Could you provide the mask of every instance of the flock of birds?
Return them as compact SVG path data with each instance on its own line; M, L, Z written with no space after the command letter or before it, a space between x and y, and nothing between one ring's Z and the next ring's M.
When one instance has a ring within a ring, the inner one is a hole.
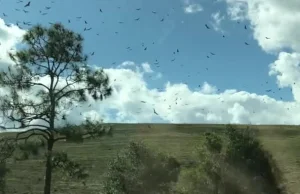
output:
M15 11L19 12L23 12L26 14L30 13L33 10L30 10L31 5L31 1L28 1L18 0L16 4L20 4L20 8L15 8ZM32 26L32 23L28 21L17 21L16 24L19 28L23 29L25 25L26 26ZM42 16L48 14L52 8L51 5L49 5L44 7L44 10L39 10L39 12ZM93 27L88 27L88 21L84 20L84 24L86 25L83 30L84 31L91 31ZM158 22L164 22L167 18L169 16L168 12L165 16L161 16L161 17ZM173 52L174 56L180 53L180 51L178 48L171 52ZM205 57L209 58L216 55L217 54L213 52L209 52L209 53L210 54ZM156 59L154 63L153 63L156 67L160 67L160 62ZM142 47L145 52L149 48L143 43L142 42ZM106 11L102 8L99 8L98 12L102 14ZM204 26L207 30L211 30L211 28L208 24L204 24ZM83 20L82 16L77 16L74 20ZM139 17L133 19L134 21L139 22L141 18ZM177 105L180 98L176 97L176 94L175 96L176 98L175 103ZM8 14L4 13L3 12L3 17L4 19L8 17ZM129 46L125 48L129 51L133 50L131 49L133 48ZM154 108L153 107L153 112L155 115L159 115ZM135 11L142 11L142 8L135 8ZM158 12L153 10L150 12L153 14L158 14ZM71 23L73 19L67 19L67 23ZM169 62L173 62L177 59L176 58L172 58ZM243 29L248 30L247 24L246 26L245 24ZM248 47L250 44L246 42L243 43ZM269 89L265 91L267 92L271 92L275 92ZM95 53L96 52L91 52L90 54L92 57ZM118 22L120 24L124 24L123 20ZM119 34L119 32L115 30L114 34ZM116 64L116 62L112 62L112 66ZM225 38L225 34L222 34L222 37ZM118 5L117 9L121 9L120 5L119 7ZM53 1L51 1L51 4L56 3ZM101 34L97 33L95 34L98 36ZM270 37L265 37L266 39L270 39ZM145 101L141 101L141 103L146 103ZM169 105L169 109L171 109L171 105ZM10 26L10 23L5 25ZM54 24L50 22L49 22L49 24ZM153 45L156 42L152 42ZM1 3L0 1L0 5L1 7ZM239 21L236 23L240 23ZM185 104L183 105L187 105L189 104ZM104 23L104 21L101 22ZM208 70L208 68L205 69ZM201 87L200 84L199 87ZM221 101L224 102L224 100Z

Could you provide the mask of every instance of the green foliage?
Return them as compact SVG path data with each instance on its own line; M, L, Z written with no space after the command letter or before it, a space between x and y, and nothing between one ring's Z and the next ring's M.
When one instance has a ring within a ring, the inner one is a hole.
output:
M249 128L242 130L238 130L229 124L226 129L226 134L229 139L229 143L227 147L226 156L226 162L235 167L238 168L250 177L261 180L256 182L252 184L261 184L261 190L265 193L269 193L274 194L279 193L283 193L284 189L281 188L280 183L282 180L281 173L276 163L272 157L270 153L265 150L257 138L255 138L254 132Z
M21 141L17 142L15 148L14 156L15 160L19 161L24 160L28 160L30 157L31 156L35 157L40 155L41 151L45 151L45 141L42 139L32 139L29 141L24 141L26 142Z
M66 141L68 142L79 143L83 143L84 139L91 139L100 138L104 136L112 136L112 127L105 127L102 122L96 121L93 122L87 119L85 122L80 125L76 125L66 124L64 127L57 129L59 136L65 137Z
M88 173L87 173L85 168L80 165L80 164L73 161L68 157L67 153L63 152L56 152L52 157L52 161L53 169L58 169L62 171L66 176L67 174L67 178L69 177L79 179L84 179L88 177Z
M122 151L109 163L108 170L105 176L103 189L104 193L109 194L137 194L144 193L142 194L153 193L169 193L172 183L176 182L180 169L180 164L174 158L166 156L162 154L154 153L148 148L140 142L131 142L127 148Z
M12 127L4 126L0 126L3 129L30 129L26 131L17 134L16 141L25 140L25 144L17 144L18 149L21 153L17 160L23 160L27 159L32 155L38 155L41 146L28 140L34 137L39 137L43 139L47 148L46 176L44 194L51 194L51 175L52 171L51 160L51 156L54 144L60 140L65 140L73 142L82 142L86 138L94 138L102 136L107 132L105 129L99 127L100 123L94 124L88 122L84 124L83 129L75 130L74 127L68 126L61 131L55 129L55 119L64 115L66 110L70 109L74 102L86 102L88 99L88 95L97 100L102 100L111 95L112 89L109 85L109 76L101 69L92 68L87 65L87 55L83 54L82 43L83 45L83 37L66 28L60 23L57 23L48 28L38 25L33 27L27 31L23 38L24 48L14 53L9 53L10 58L13 60L14 64L9 67L7 71L0 72L0 86L6 87L10 90L9 95L0 97L0 109L4 118L4 122L9 122L18 125ZM28 98L27 99L24 92L30 93L36 99ZM70 169L79 167L74 163L68 163ZM39 81L40 78L48 78L49 83ZM43 121L43 124L36 123L36 120ZM19 137L24 134L26 137Z
M220 194L251 194L255 193L276 194L280 194L284 193L284 189L280 187L281 179L280 172L274 161L271 157L269 153L265 151L251 129L239 130L228 124L224 134L210 133L206 133L204 143L197 149L198 157L198 165L182 170L178 183L176 186L176 192L183 194L187 193Z

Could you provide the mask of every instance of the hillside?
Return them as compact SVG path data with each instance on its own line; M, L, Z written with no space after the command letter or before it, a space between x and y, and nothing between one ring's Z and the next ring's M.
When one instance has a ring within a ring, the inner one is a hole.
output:
M80 182L71 182L60 180L59 175L54 176L53 182L56 193L90 194L96 192L100 186L101 182L101 176L105 170L107 162L132 139L142 139L151 147L167 153L176 157L181 161L191 154L194 143L200 142L202 138L201 134L207 130L219 130L224 128L224 125L219 125L165 124L112 124L114 127L114 137L107 137L97 140L86 141L84 144L73 144L62 142L57 143L55 149L63 150L68 152L70 157L84 164L90 170L90 178L86 183L86 187ZM300 194L300 187L298 183L300 179L300 132L299 127L295 126L252 126L258 130L258 134L266 149L272 153L284 174L289 190L294 194ZM39 158L29 160L15 163L13 162L8 165L12 170L8 178L8 187L17 189L18 193L28 191L29 187L32 187L34 193L38 193L42 190L44 170L44 165Z

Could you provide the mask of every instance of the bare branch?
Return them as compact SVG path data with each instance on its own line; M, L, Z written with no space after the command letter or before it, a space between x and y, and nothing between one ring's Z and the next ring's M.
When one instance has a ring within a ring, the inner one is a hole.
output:
M51 139L52 134L48 131L40 129L31 129L29 130L25 130L27 131L20 132L17 134L15 139L18 140L24 139L28 139L30 137L34 135L39 135L43 136L47 141L50 137ZM32 133L28 136L23 138L20 138L18 137L24 134L26 134L28 133ZM36 131L40 132L41 133L36 133Z

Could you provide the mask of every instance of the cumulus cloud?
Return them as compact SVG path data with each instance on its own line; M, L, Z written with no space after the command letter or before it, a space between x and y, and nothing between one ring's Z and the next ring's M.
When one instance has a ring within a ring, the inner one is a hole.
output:
M193 3L192 0L185 0L183 1L184 5L184 12L188 14L191 14L203 11L203 7L199 4L197 3Z
M101 102L95 102L91 97L85 104L75 104L71 110L61 108L61 112L67 114L67 120L69 123L78 124L84 121L85 116L94 119L102 119L106 122L129 122L133 123L142 122L161 122L184 123L234 123L257 124L299 124L300 118L298 111L300 107L299 98L299 88L293 83L298 81L300 73L299 64L300 54L280 52L278 59L274 63L270 64L269 76L276 76L279 87L291 87L296 101L288 102L278 101L268 96L232 89L228 89L223 91L218 91L216 86L206 82L203 83L201 89L191 89L187 84L166 82L161 90L154 88L150 88L144 77L150 74L156 76L163 76L158 72L153 71L150 64L146 62L138 64L132 61L126 61L118 65L117 68L108 68L103 70L109 75L113 92L111 97ZM0 29L2 29L4 34L13 29L17 32L7 44L7 48L14 48L17 43L19 38L23 31L14 26L5 28L0 24ZM65 122L59 117L55 126L62 126ZM39 80L45 84L49 84L49 78L44 77ZM28 97L35 99L36 95L32 92ZM0 88L0 93L5 94L6 88ZM8 39L0 36L0 40L4 42ZM0 64L1 67L6 66L1 59ZM62 81L59 86L64 86ZM10 37L14 33L8 33ZM158 114L154 114L154 108Z
M256 40L263 50L270 53L278 53L288 48L298 52L300 52L300 30L298 27L300 24L300 15L299 11L300 7L300 1L296 0L283 1L279 0L226 0L228 7L227 11L231 19L236 20L248 20L250 23L253 30L253 35Z
M0 70L6 69L9 63L10 65L11 61L7 53L10 52L14 52L16 49L17 44L19 43L21 39L25 32L25 31L21 29L17 26L13 24L6 24L4 20L0 18L0 51L1 49L0 56L0 60L1 64L0 66Z
M280 52L279 55L278 59L273 63L269 65L270 68L269 75L274 76L276 76L278 86L282 88L285 87L290 87L292 90L293 96L295 101L300 102L300 84L299 86L300 80L300 53L292 53Z

